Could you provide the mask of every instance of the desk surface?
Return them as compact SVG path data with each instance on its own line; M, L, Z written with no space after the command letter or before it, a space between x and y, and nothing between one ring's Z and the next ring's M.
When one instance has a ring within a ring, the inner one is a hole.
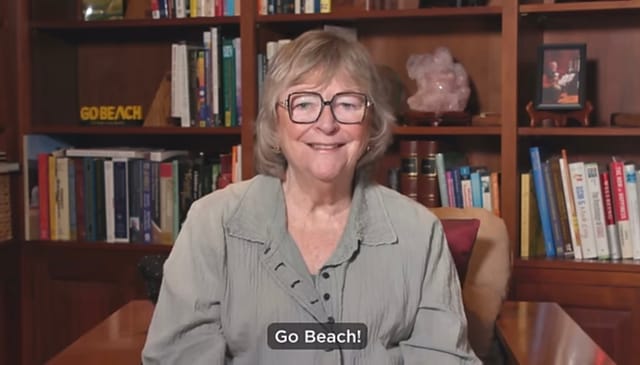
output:
M579 326L558 304L545 302L505 302L501 311L497 324L498 334L510 354L512 363L524 365L551 364L591 364L602 365L615 363Z
M137 365L141 364L141 351L144 345L148 328L153 311L153 304L147 300L136 300L128 303L66 348L49 361L47 365L73 365L77 364L108 365Z
M602 365L615 364L605 352L555 303L529 302L505 302L497 322L498 333L509 352L511 363L524 365L551 364L593 364ZM153 304L146 300L136 300L127 304L81 337L48 362L47 365L73 365L77 364L108 365L138 365L142 362L140 356L146 337L147 330L153 311Z

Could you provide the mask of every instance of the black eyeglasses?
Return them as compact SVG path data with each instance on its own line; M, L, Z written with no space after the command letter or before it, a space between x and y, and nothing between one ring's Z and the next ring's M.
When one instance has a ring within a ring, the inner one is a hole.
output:
M363 93L353 92L343 92L335 94L330 100L324 100L321 94L314 92L295 92L288 95L287 100L276 103L287 110L291 121L298 124L308 124L315 123L319 118L325 106L329 105L330 109L335 120L340 123L345 124L358 124L363 122L365 118L367 109L372 105L367 95Z

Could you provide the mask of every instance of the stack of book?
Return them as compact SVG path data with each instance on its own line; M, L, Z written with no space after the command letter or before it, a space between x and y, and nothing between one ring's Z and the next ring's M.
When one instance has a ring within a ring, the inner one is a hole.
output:
M398 191L418 201L428 207L450 207L467 208L472 207L485 208L500 217L499 180L499 173L495 171L489 171L486 167L469 165L464 154L457 152L440 152L440 147L438 141L426 140L400 140L400 162Z
M28 183L29 225L26 231L27 239L58 240L69 240L85 242L144 243L173 244L192 202L209 193L241 179L241 154L239 146L235 146L231 152L213 155L195 154L188 151L122 147L104 148L77 148L70 146L46 150L36 148L36 137L49 137L30 135L25 145L37 153L29 153L35 160L29 162Z
M567 151L563 149L560 154L543 159L539 147L530 147L531 171L521 174L521 257L540 255L543 251L546 257L560 257L582 259L640 259L640 225L639 184L640 172L633 161L624 161L613 158L609 163L602 164L592 161L577 161L569 162Z

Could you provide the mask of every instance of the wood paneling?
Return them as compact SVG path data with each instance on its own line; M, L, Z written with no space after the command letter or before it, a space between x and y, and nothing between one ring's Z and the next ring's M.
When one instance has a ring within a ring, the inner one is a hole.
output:
M19 351L18 342L20 332L18 318L19 289L18 260L18 245L14 242L4 242L0 244L0 364L17 364Z
M121 249L107 250L99 244L94 247L90 244L63 245L31 243L24 253L25 264L30 268L29 295L23 304L23 310L28 311L34 325L30 332L31 348L31 357L24 364L40 364L51 357L107 316L132 299L146 298L145 288L136 266L142 256L153 253L151 250Z
M532 265L525 262L516 262L513 277L513 286L510 296L515 300L546 301L557 302L584 330L592 338L620 365L636 364L639 358L635 347L640 341L640 273L637 265L617 264L617 271L603 271L603 266L596 263L589 265L576 263L577 269L556 264L545 267Z

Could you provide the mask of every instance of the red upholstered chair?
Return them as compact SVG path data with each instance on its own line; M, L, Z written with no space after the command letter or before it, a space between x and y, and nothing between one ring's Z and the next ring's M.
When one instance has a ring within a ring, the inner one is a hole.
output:
M447 224L446 220L469 220L468 224L473 225L476 218L480 223L473 245L469 245L471 249L465 275L461 281L463 294L463 300L468 321L469 331L469 340L472 347L485 364L499 364L503 362L498 339L496 335L495 324L503 302L506 298L512 266L512 257L507 230L503 220L485 209L479 208L432 208L431 211L443 221L446 236L458 240L458 251L464 250L464 237L472 237L468 230L464 231L460 224ZM460 259L456 263L460 272ZM460 255L460 251L454 255Z

